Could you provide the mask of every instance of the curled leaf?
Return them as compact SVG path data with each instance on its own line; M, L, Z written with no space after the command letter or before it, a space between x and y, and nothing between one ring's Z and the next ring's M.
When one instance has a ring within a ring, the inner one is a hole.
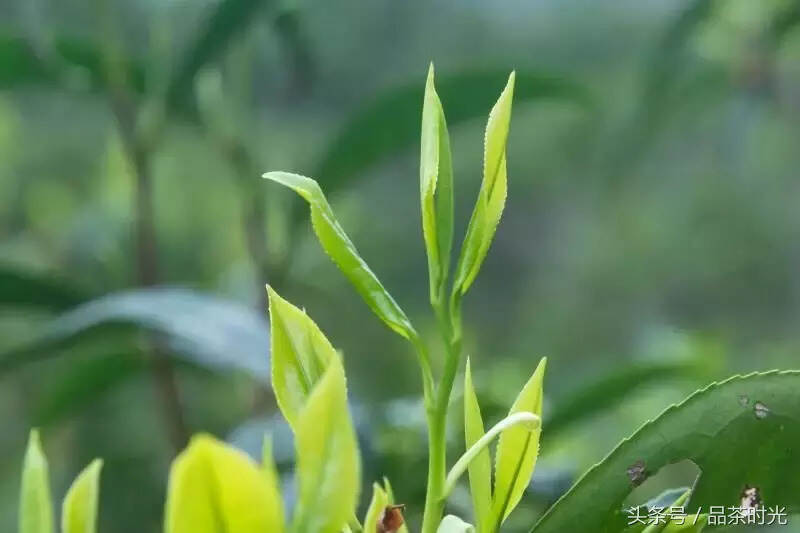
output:
M30 436L23 464L20 507L19 512L19 533L53 533L53 514L49 483L49 470L47 460L42 450L38 430L32 430Z
M102 460L96 459L77 477L68 491L63 503L62 518L62 533L95 533L97 520L99 496L100 474L102 467Z
M272 365L272 384L279 407L292 428L296 429L297 419L314 386L321 378L331 358L336 357L336 351L318 327L303 310L296 307L278 295L272 288L268 286L270 317Z
M381 516L388 504L388 497L385 491L379 484L375 483L373 486L373 495L364 520L363 527L365 532L373 533L379 531L380 522Z

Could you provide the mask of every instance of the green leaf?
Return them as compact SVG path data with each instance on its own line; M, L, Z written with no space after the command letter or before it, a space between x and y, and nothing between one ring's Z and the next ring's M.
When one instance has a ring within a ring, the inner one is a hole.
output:
M391 484L388 478L384 477L383 480L384 485L383 487L386 493L388 500L388 505L397 505L397 501L395 498L394 492ZM396 533L408 533L407 525L404 522L397 531Z
M331 359L337 357L336 352L322 332L306 313L279 296L272 288L268 286L271 331L272 375L272 386L280 409L292 428L296 430L297 420L314 386L321 378Z
M198 435L193 438L188 447L174 461L171 469L165 515L165 533L217 533L271 531L279 533L283 518L272 487L261 469L244 453L228 446L207 435Z
M432 63L428 75L425 91L422 119L420 168L420 192L423 234L427 252L429 272L431 302L439 302L443 300L449 271L453 232L453 175L449 136L443 109L434 85L434 68Z
M96 458L76 479L68 491L63 503L62 514L62 533L95 533L98 511L100 476L103 462Z
M538 456L541 427L533 430L522 426L515 426L501 433L497 447L492 516L496 530L517 505L530 481ZM541 417L543 397L543 381L547 358L542 358L533 374L520 393L509 411L509 415L521 412L529 412Z
M366 532L373 532L378 531L378 523L389 502L387 494L378 483L373 483L373 495L363 523L363 530Z
M454 515L447 515L442 520L437 530L437 533L475 533L475 528Z
M55 355L59 349L66 347L78 348L85 342L108 336L110 330L133 327L162 334L170 353L195 364L216 369L233 369L246 372L260 381L268 383L270 374L268 357L264 354L270 343L267 324L263 317L245 305L187 289L165 289L153 288L132 290L108 295L90 301L60 315L43 327L38 336L19 348L0 354L0 375L21 365ZM132 352L142 350L136 342L130 346Z
M221 0L216 5L213 11L204 24L203 28L198 31L192 43L183 54L178 66L174 70L174 75L168 85L166 99L169 108L185 109L190 106L192 90L195 75L206 65L220 57L236 36L244 32L247 27L258 20L258 11L267 5L267 0Z
M31 430L28 445L23 464L20 507L19 512L19 533L53 533L53 512L49 484L49 472L47 460L42 450L38 430Z
M309 203L313 227L323 248L359 293L375 314L393 331L410 340L417 339L418 335L406 315L363 260L355 247L338 222L328 202L316 181L310 178L286 172L268 172L263 177L288 187L295 191Z
M491 458L487 447L470 463L468 470L471 493L476 522L480 531L487 531L490 526L492 501L491 482ZM478 441L485 433L479 404L475 392L472 380L470 359L467 358L464 387L464 413L465 435L465 446L467 450Z
M62 311L79 304L88 298L85 291L55 274L39 274L8 265L0 265L0 306L35 308L51 311Z
M492 241L501 217L507 193L506 146L510 121L515 75L512 71L505 88L490 113L485 134L483 178L478 197L465 236L456 270L453 291L457 300L468 290L478 273Z
M280 479L274 459L272 451L272 441L266 436L263 443L261 470L266 480L268 496L263 505L267 506L276 532L284 531L284 512L283 503L280 490Z
M322 378L312 391L308 401L300 416L296 432L298 501L293 528L294 533L338 533L354 514L360 489L360 461L355 432L347 405L345 377L341 361L337 354L330 362Z
M419 104L423 92L416 79L409 83L388 89L354 113L331 142L314 173L321 178L328 195L345 187L349 182L362 176L373 166L417 145L420 131ZM482 116L490 109L497 96L497 89L504 84L508 76L507 71L467 71L454 74L437 76L437 93L447 105L447 118L451 128ZM557 100L572 102L587 108L591 107L587 91L569 80L535 72L517 72L515 94L518 103Z
M624 529L627 517L621 509L624 499L639 484L666 465L688 459L697 465L702 473L696 482L686 512L715 505L740 506L742 487L757 487L765 506L784 505L789 514L800 512L800 460L793 451L800 440L800 371L774 372L735 377L697 392L680 404L672 406L624 441L601 462L586 473L541 519L533 530L537 533L551 533L580 530L616 533Z

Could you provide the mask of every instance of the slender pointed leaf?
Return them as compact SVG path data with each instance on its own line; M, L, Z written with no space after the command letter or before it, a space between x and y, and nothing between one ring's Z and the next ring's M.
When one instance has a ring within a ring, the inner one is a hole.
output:
M270 438L265 437L263 445L261 470L266 480L266 486L268 494L267 498L263 503L272 518L271 518L275 532L282 532L284 528L285 513L280 488L280 479L274 459L272 451L272 442Z
M38 430L33 430L30 434L28 445L23 464L20 507L19 512L19 533L53 533L53 513L49 482L49 470L47 460L42 450Z
M296 433L297 463L298 504L294 519L293 531L297 533L338 533L354 514L360 488L360 461L355 432L347 406L345 377L340 358L337 354L330 362L322 378L313 390L306 406L301 413Z
M328 202L316 181L310 178L286 172L268 172L264 177L288 187L295 191L309 203L313 227L323 248L359 293L375 314L393 331L410 340L419 337L406 315L360 256L357 250L336 219Z
M179 455L173 463L170 475L165 516L165 533L218 533L268 531L280 532L283 517L277 513L279 506L275 505L274 492L262 470L245 454L222 443L207 435L200 435L193 438L188 448Z
M296 430L297 420L313 388L321 378L330 360L337 356L334 348L315 323L310 319L306 313L279 296L272 288L268 287L271 326L272 384L279 407L292 428Z
M434 85L434 69L431 63L426 84L422 117L420 169L420 192L423 234L427 252L430 286L430 297L432 302L439 302L443 300L449 271L453 232L453 175L449 136L443 109Z
M538 455L541 426L532 430L526 427L516 426L501 433L496 452L496 463L492 515L496 529L517 505L529 483L534 470ZM510 409L509 415L521 412L530 412L541 417L543 397L543 381L547 359L543 358Z
M743 487L757 487L765 506L782 506L790 514L800 512L800 461L793 451L800 438L800 371L773 372L734 377L696 392L683 402L670 407L623 442L602 461L586 473L541 519L533 530L537 533L551 533L580 530L616 533L624 530L627 518L622 508L623 501L634 488L666 465L689 459L702 471L687 506L687 512L707 509L712 505L740 506ZM574 509L583 510L578 516Z
M103 462L97 458L78 476L68 491L63 503L62 518L62 533L96 533L99 497L100 493L100 475Z
M371 532L378 531L378 524L384 511L389 503L388 496L378 483L373 483L373 495L364 520L363 525L364 531Z
M491 517L492 498L491 479L491 457L487 447L471 462L468 470L475 520L480 531L487 531ZM485 431L479 404L476 396L472 380L470 361L468 357L466 365L464 389L464 408L465 442L466 449L468 449L484 436Z
M492 241L504 208L507 190L506 145L510 123L515 75L513 71L505 88L490 113L485 133L483 179L479 193L462 246L456 270L453 291L457 298L466 293L479 271Z

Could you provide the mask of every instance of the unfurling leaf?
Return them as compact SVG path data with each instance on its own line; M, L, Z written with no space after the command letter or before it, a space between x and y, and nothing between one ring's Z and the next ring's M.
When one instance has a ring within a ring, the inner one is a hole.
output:
M395 498L394 492L391 484L388 478L384 477L383 480L383 487L388 499L388 503L390 507L400 508L405 507L399 504ZM401 512L400 518L403 520L399 527L396 531L396 533L409 533Z
M171 469L165 515L165 533L214 533L274 531L280 533L283 522L281 506L263 471L244 453L206 435L194 436L187 448L174 461Z
M448 130L442 106L434 85L434 68L432 63L429 70L425 91L422 120L420 170L420 192L423 234L427 252L430 284L430 297L432 302L439 302L443 299L449 270L453 231L453 173Z
M541 427L533 430L525 427L515 426L501 433L497 446L494 493L493 500L493 521L497 528L517 505L530 481L538 456ZM543 396L543 379L546 366L546 358L543 358L510 409L509 416L521 412L529 412L541 417Z
M102 460L96 459L82 471L75 480L67 493L63 503L61 520L62 524L62 533L96 533L100 484L100 475L102 467Z
M475 533L475 528L454 515L447 515L442 520L437 530L437 533Z
M277 182L294 190L309 203L313 228L323 248L359 293L375 314L393 331L410 340L417 339L418 335L406 315L363 260L352 242L341 227L317 182L310 178L295 174L283 172L270 172L263 175L264 178Z
M492 501L491 486L491 459L488 448L484 448L471 462L468 469L471 493L476 522L480 531L486 531L489 525ZM464 388L464 407L465 445L467 450L483 437L485 432L479 405L472 381L470 361L468 357L466 365Z
M266 486L268 494L266 505L271 507L270 512L273 517L274 527L276 532L282 532L284 529L284 512L283 503L280 490L280 478L274 460L272 452L272 441L266 436L263 443L261 470L266 480Z
M375 483L373 485L373 495L364 520L363 526L364 532L375 533L378 531L379 523L381 517L389 502L387 494L379 484Z
M458 299L468 290L478 273L492 241L504 208L507 192L506 145L510 121L515 76L512 72L505 88L490 113L485 134L483 178L479 193L462 246L456 270L453 290L454 298Z
M347 406L345 375L338 355L332 358L322 378L312 391L307 403L300 415L296 431L298 504L294 519L293 531L300 533L339 533L354 514L360 488L360 461L355 432Z
M28 445L24 460L21 487L21 497L19 513L19 533L53 533L53 514L49 483L49 472L47 460L42 450L38 430L33 430L30 434Z
M278 405L291 427L296 430L298 416L316 383L320 380L330 360L337 356L334 348L315 323L310 319L306 313L279 296L272 288L268 286L270 317L272 365L272 384Z

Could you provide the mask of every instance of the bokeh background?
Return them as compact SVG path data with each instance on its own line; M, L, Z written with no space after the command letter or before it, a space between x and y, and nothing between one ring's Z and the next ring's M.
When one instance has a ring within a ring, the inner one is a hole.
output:
M512 68L518 71L509 150L509 201L490 254L465 303L466 350L471 356L486 420L498 421L541 356L549 356L542 455L534 481L508 531L526 531L538 515L586 469L635 428L705 383L737 373L796 365L800 339L800 179L800 2L792 0L550 0L493 2L196 0L5 0L0 3L0 530L14 531L21 460L29 428L41 427L58 500L81 467L96 455L104 458L101 531L159 532L169 462L191 432L207 431L257 454L263 432L270 431L291 496L292 442L269 389L268 322L264 305L266 281L310 314L345 355L351 398L365 456L365 485L387 474L416 524L424 491L425 440L418 371L406 345L378 322L322 252L309 228L305 206L294 194L259 178L266 170L290 170L317 177L362 255L435 347L437 338L427 300L427 273L419 219L418 140L424 79L429 62L434 60L454 151L458 245L479 187L484 120ZM682 463L650 480L631 497L640 502L666 488L692 483L694 467ZM458 490L450 509L468 517L469 497ZM452 428L452 455L463 450L456 408Z

